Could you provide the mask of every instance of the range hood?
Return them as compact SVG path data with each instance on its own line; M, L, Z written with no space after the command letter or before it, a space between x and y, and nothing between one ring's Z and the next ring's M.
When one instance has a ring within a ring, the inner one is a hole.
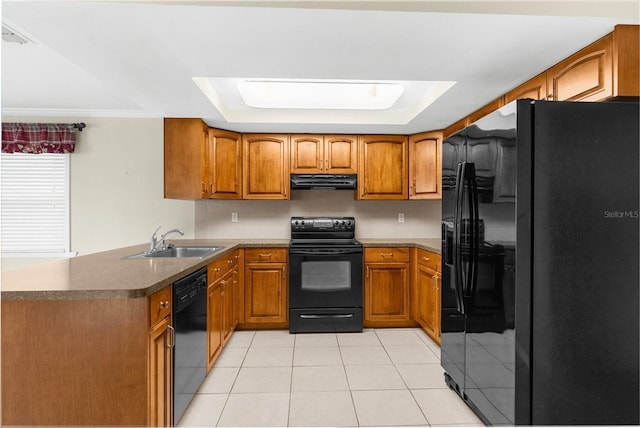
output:
M357 175L355 174L348 175L320 174L291 174L291 189L302 189L329 190L356 189L357 181Z

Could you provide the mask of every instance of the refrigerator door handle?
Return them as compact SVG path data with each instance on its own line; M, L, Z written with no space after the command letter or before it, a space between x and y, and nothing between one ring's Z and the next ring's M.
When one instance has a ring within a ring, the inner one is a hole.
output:
M478 257L479 251L479 212L478 197L477 180L474 163L466 163L466 170L465 177L467 178L468 186L469 218L469 260L466 279L464 298L465 309L469 312L473 310L474 303L477 285Z
M455 191L456 199L454 215L453 236L453 250L454 278L457 309L460 313L465 314L463 294L463 288L462 281L463 277L462 262L462 246L460 241L461 236L464 196L466 162L457 164L456 179L456 186Z

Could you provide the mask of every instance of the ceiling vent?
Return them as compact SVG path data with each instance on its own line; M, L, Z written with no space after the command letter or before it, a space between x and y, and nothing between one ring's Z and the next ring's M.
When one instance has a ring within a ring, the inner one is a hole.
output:
M2 40L6 42L13 43L25 44L29 42L29 40L12 29L5 24L2 24Z

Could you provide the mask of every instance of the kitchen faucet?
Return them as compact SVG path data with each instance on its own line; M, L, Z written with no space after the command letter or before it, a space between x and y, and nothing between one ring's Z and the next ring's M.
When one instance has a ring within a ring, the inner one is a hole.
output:
M178 229L173 229L161 235L159 240L156 235L162 226L159 226L154 232L151 237L150 242L150 248L147 254L150 254L167 249L168 247L165 241L168 234L175 233L179 233L180 235L184 235L184 232Z

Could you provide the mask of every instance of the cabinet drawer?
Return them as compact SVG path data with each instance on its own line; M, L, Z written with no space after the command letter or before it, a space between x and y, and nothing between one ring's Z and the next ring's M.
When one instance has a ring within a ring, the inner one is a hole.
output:
M417 252L417 263L439 272L441 269L441 256L435 253L429 252L424 250L418 249Z
M245 262L249 263L252 262L287 262L288 254L288 250L285 248L246 248L245 251Z
M167 286L153 294L149 298L150 312L150 326L154 326L158 322L171 315L171 287Z
M238 250L234 252L214 261L208 265L208 279L209 285L226 274L233 269L237 269L239 262L239 255Z
M410 258L409 253L409 248L399 247L382 247L378 248L364 248L364 256L365 262L409 262Z

